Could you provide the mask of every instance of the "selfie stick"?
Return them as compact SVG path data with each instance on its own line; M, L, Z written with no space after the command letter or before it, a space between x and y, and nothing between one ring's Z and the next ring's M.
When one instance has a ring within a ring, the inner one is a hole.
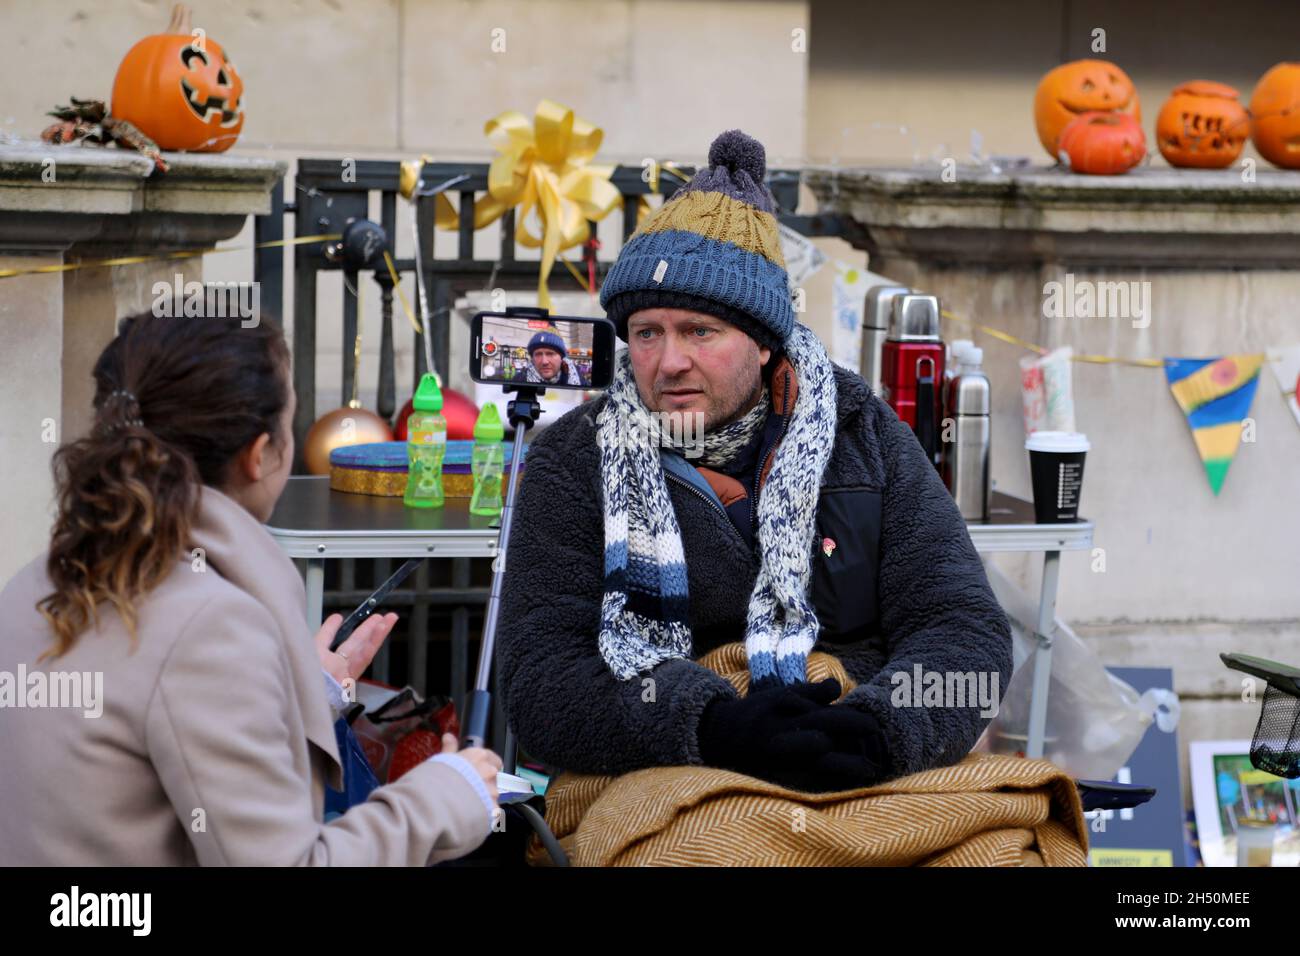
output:
M508 477L507 491L502 514L497 556L493 564L493 579L487 608L474 688L470 695L466 709L464 738L466 747L482 747L487 736L487 727L491 711L490 675L492 666L501 592L518 482L517 475L527 429L536 422L541 413L540 398L545 386L502 384L502 392L518 394L507 404L507 419L515 428L514 442ZM509 306L505 311L507 315L526 315L531 318L546 318L549 310Z

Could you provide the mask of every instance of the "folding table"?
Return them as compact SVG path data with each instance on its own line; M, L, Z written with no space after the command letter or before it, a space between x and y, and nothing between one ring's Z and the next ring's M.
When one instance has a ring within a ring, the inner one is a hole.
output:
M324 561L342 558L492 558L496 553L500 518L469 515L467 498L448 498L443 509L407 509L400 499L332 492L327 477L291 477L266 527L288 556L306 560L307 617L314 631L323 619ZM1043 753L1061 551L1086 550L1092 546L1094 523L1040 524L1035 521L1032 503L994 490L988 522L967 522L977 552L1041 552L1044 557L1038 616L1034 631L1038 644L1035 654L1027 756L1040 758ZM465 658L468 649L453 647L453 658Z
M1032 502L994 490L991 497L990 517L987 522L967 521L968 530L978 552L1043 552L1043 566L1038 614L1033 630L1037 643L1035 653L1026 757L1043 757L1051 666L1052 643L1055 630L1055 613L1061 551L1087 550L1092 547L1094 524L1089 522L1037 524Z

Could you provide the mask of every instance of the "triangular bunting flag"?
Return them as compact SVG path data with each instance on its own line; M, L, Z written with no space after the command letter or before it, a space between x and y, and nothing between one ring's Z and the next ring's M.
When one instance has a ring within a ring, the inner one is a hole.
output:
M1264 354L1238 354L1219 358L1202 359L1166 358L1165 372L1172 393L1188 420L1213 493L1217 496L1240 443L1243 421L1248 415L1258 383L1258 376L1265 359Z

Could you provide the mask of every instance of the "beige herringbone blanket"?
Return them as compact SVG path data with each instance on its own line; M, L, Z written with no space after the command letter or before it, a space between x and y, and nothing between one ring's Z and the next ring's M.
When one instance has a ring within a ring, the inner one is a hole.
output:
M925 771L867 788L824 794L802 793L735 772L692 766L650 768L618 776L561 774L546 794L546 820L575 866L1086 866L1087 832L1076 787L1067 773L1046 761L973 753L955 765ZM716 650L699 661L731 681L741 694L747 691L748 673L742 644L731 644ZM848 692L853 683L837 659L817 652L809 658L810 680L836 677ZM547 856L534 836L530 844L529 862L545 866Z

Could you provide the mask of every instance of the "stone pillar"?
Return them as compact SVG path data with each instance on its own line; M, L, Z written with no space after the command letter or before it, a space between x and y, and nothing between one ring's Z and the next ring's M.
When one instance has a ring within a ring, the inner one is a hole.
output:
M239 232L248 216L269 212L271 188L284 176L284 162L217 155L166 154L169 172L154 175L152 162L131 152L111 148L2 145L0 149L0 270L74 265L106 259L206 248ZM0 460L4 461L7 545L0 553L0 582L5 580L46 546L52 507L50 459L58 444L86 434L92 420L93 365L122 317L149 309L155 281L202 280L202 257L195 257L0 278L0 355L5 356L5 375L0 377Z
M869 252L873 271L939 296L953 313L1048 348L1071 344L1076 352L1133 358L1206 357L1300 343L1300 173L1260 169L1244 179L1242 170L1200 171L1145 168L1117 177L1088 177L1040 167L998 175L983 169L957 168L955 181L945 181L938 168L813 170L805 174L823 212L851 216L853 243ZM1078 427L1091 438L1081 509L1094 522L1105 571L1091 554L1064 556L1058 609L1111 665L1174 666L1176 689L1186 697L1180 739L1251 736L1259 703L1241 703L1239 676L1223 667L1216 653L1233 650L1300 664L1300 589L1296 585L1296 546L1300 539L1300 429L1281 399L1270 369L1264 368L1251 410L1256 442L1242 444L1219 496L1211 492L1184 415L1171 397L1162 369L1075 363L1073 377ZM977 332L994 392L993 476L1000 490L1030 497L1017 362L1027 351ZM1130 288L1148 297L1146 314L1046 315L1048 282L1138 282ZM945 322L945 338L971 337L969 328ZM1033 587L1030 561L1012 570Z

